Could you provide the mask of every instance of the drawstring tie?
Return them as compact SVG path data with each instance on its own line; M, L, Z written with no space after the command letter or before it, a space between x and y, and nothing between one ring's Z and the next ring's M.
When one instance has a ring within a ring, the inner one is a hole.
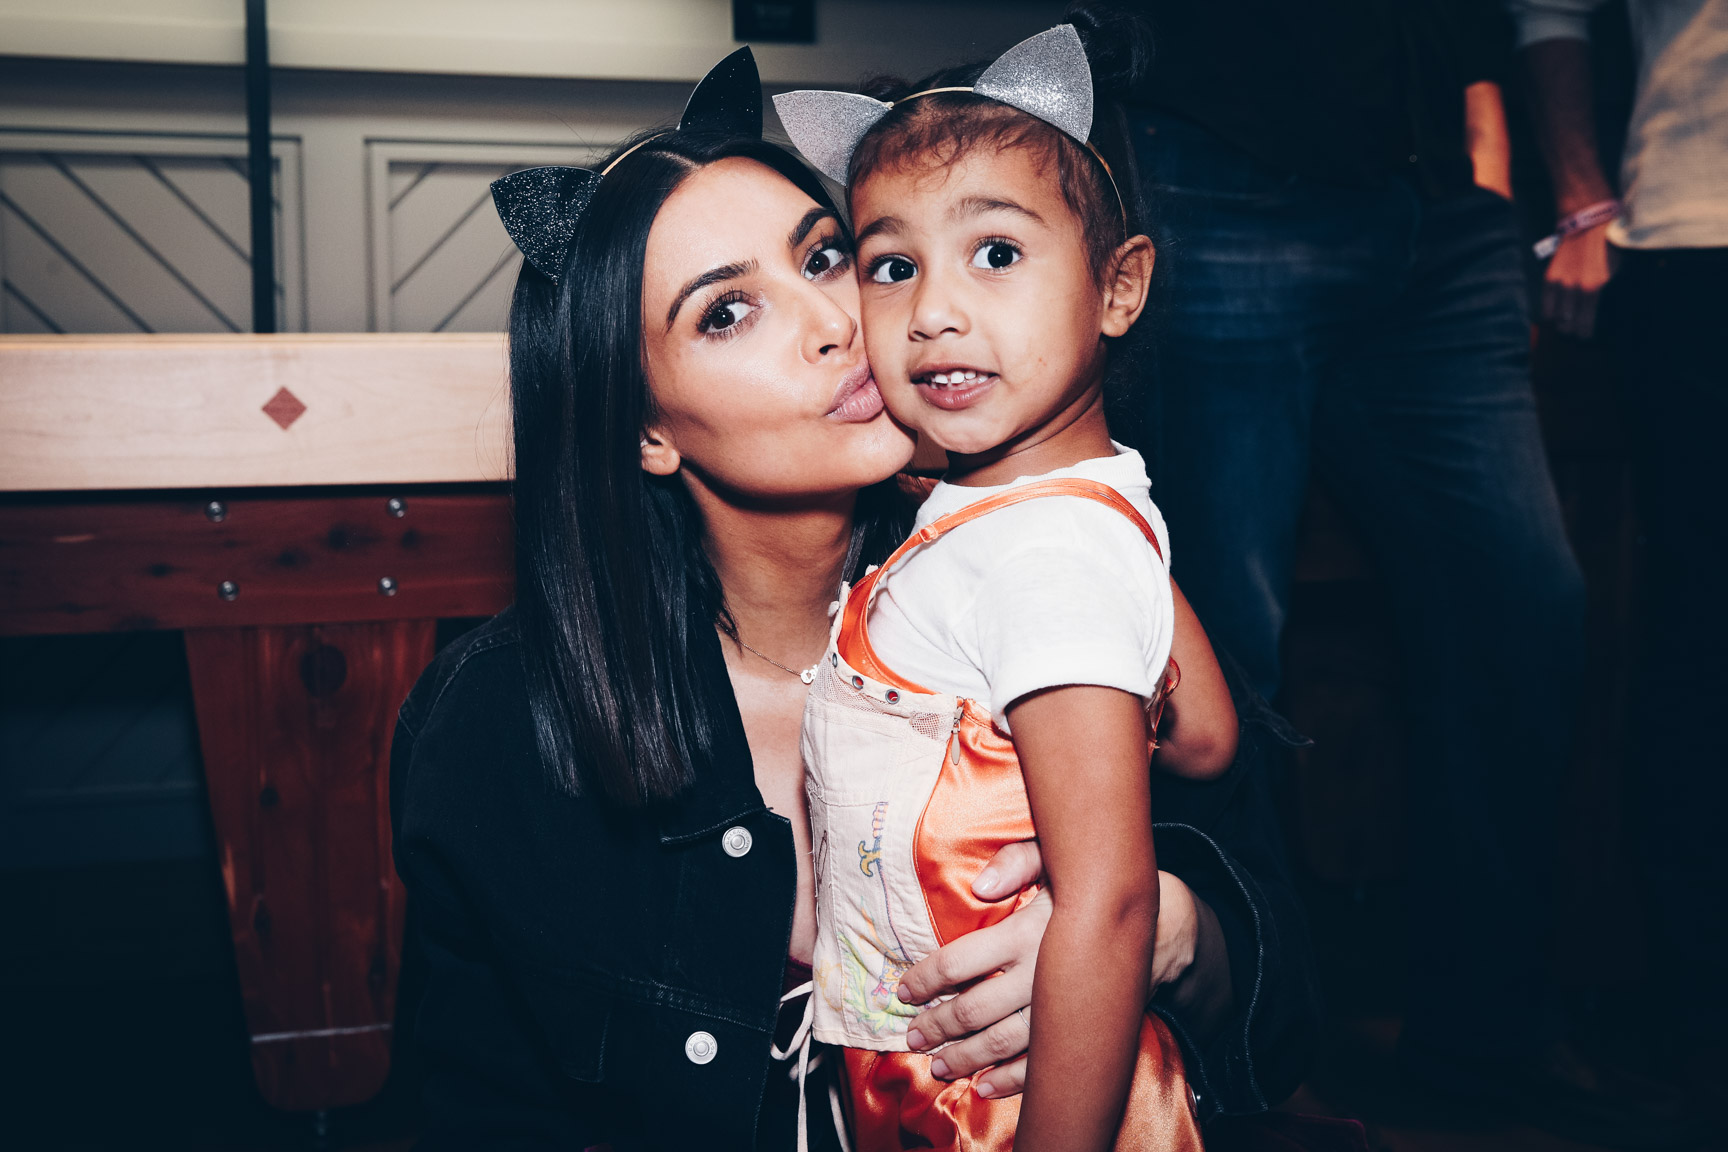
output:
M784 1051L771 1042L770 1053L773 1060L785 1062L797 1056L796 1066L788 1070L788 1076L798 1084L797 1144L798 1152L808 1152L807 1106L806 1083L809 1071L819 1067L825 1053L819 1053L813 1062L811 1052L814 1009L813 982L807 981L782 995L780 999L782 1005L800 996L806 997L802 1019ZM828 1088L829 1101L836 1132L843 1152L851 1152L837 1086L831 1078Z

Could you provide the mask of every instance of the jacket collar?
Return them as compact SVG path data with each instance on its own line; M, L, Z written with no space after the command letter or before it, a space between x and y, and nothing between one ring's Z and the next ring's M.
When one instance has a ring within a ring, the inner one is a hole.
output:
M737 703L715 629L710 627L696 630L696 647L692 654L697 682L709 688L714 728L711 756L695 763L693 785L680 796L657 806L657 822L662 844L677 844L716 834L767 808L755 781L753 765Z

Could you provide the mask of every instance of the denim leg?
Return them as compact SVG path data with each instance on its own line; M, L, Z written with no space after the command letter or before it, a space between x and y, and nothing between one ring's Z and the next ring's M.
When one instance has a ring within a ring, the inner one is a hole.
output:
M1366 535L1390 585L1402 635L1409 720L1414 739L1410 778L1410 977L1404 1038L1406 1054L1440 1075L1474 1069L1483 1080L1459 1088L1490 1087L1495 1073L1528 1057L1547 1032L1556 789L1572 735L1583 648L1584 589L1567 539L1537 420L1527 363L1529 335L1515 224L1509 204L1481 192L1421 208L1421 221L1400 282L1386 285L1385 306L1364 317L1351 353L1336 363L1319 390L1313 431L1316 469Z
M1276 695L1296 533L1309 475L1309 436L1317 386L1340 341L1356 332L1349 319L1372 301L1377 273L1391 251L1402 251L1410 206L1397 198L1322 190L1279 176L1191 123L1163 114L1146 114L1135 123L1138 156L1156 225L1162 294L1142 324L1154 351L1146 450L1154 482L1152 494L1171 528L1173 573L1216 643L1242 663L1254 687L1269 700Z

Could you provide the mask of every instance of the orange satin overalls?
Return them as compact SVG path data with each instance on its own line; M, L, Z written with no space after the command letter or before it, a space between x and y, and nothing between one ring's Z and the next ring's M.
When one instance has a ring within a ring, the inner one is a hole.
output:
M873 598L894 565L911 550L931 545L952 528L1022 501L1062 495L1102 502L1128 517L1157 551L1157 535L1128 500L1107 485L1074 477L1022 484L967 506L926 526L841 596L829 646L809 695L803 737L818 899L818 932L811 997L815 1039L844 1047L842 1081L857 1152L931 1148L970 1152L1005 1152L1013 1146L1021 1099L981 1098L967 1079L945 1083L930 1074L931 1055L907 1051L905 1035L915 1008L900 1003L894 992L905 969L949 940L1003 919L1032 896L991 905L974 897L970 882L1002 846L1036 837L1021 770L1012 741L993 727L987 704L931 691L898 676L875 655L865 622ZM1202 1147L1179 1048L1164 1022L1149 1016L1142 1024L1139 1059L1116 1148L1197 1152ZM1150 716L1154 732L1158 708L1173 683L1168 677Z

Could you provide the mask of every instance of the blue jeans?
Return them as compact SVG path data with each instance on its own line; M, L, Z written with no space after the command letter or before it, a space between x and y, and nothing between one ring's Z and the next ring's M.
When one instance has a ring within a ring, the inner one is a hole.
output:
M1437 1072L1521 1063L1544 1038L1557 780L1569 748L1583 649L1584 592L1548 469L1528 373L1529 331L1516 225L1510 204L1485 190L1428 203L1395 178L1372 190L1328 186L1274 172L1187 120L1142 112L1134 134L1168 291L1150 321L1154 353L1147 428L1155 497L1171 528L1174 574L1216 642L1239 660L1264 696L1276 695L1298 521L1312 472L1358 526L1386 581L1400 630L1411 749L1409 982L1404 1039L1406 1055Z

